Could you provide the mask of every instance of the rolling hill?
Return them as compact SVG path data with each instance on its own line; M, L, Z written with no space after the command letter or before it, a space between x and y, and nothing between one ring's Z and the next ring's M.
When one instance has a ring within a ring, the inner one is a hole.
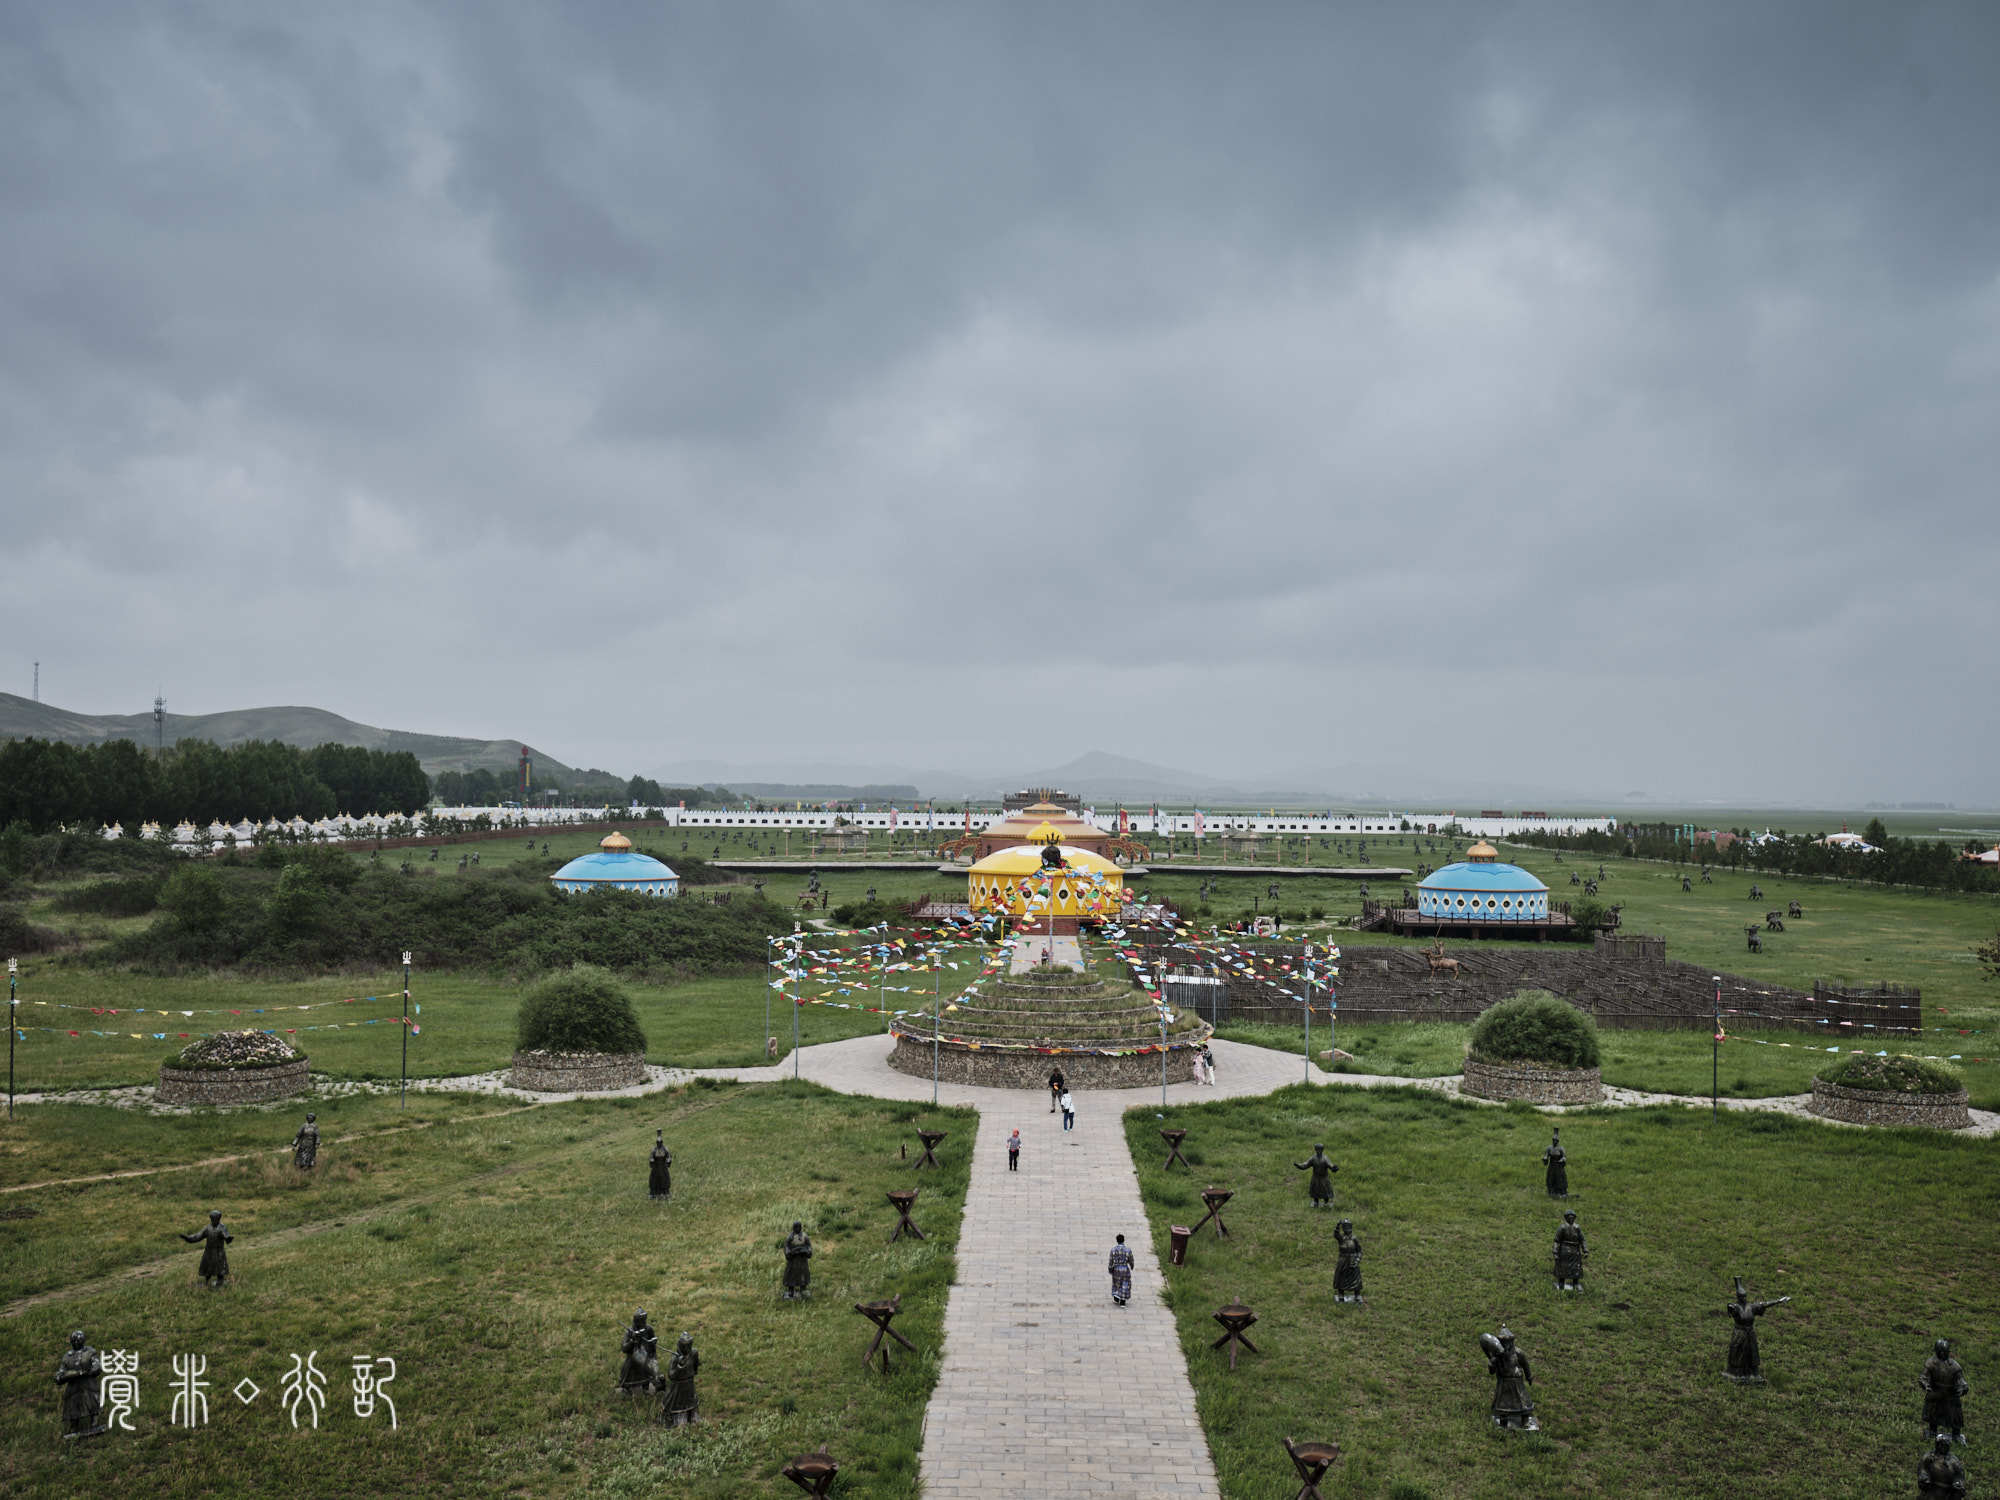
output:
M164 739L169 745L183 739L201 739L228 746L254 740L271 740L307 749L329 743L415 754L428 775L484 768L506 777L513 775L522 743L514 740L486 740L415 733L361 724L321 708L283 705L198 715L164 714ZM31 737L82 745L127 738L150 746L156 733L152 714L94 715L74 712L0 692L0 739ZM577 771L529 747L537 775L572 780Z

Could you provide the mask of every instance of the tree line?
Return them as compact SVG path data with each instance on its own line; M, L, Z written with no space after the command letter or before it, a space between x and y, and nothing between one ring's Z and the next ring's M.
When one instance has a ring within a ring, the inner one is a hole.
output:
M37 834L68 827L120 824L134 834L143 822L206 824L218 820L317 819L339 813L414 814L430 802L430 781L413 754L326 743L309 751L274 741L252 741L224 748L208 741L184 740L157 757L128 739L82 746L29 738L0 742L0 828L18 824Z
M1721 847L1710 841L1688 844L1677 823L1630 823L1610 832L1587 832L1569 835L1537 830L1509 836L1518 842L1553 849L1628 856L1667 862L1781 874L1917 886L1934 891L2000 892L2000 871L1993 866L1963 859L1960 854L1984 847L1973 843L1958 847L1944 841L1891 837L1876 819L1862 836L1877 848L1872 853L1822 843L1817 835L1778 833L1767 842L1753 842L1749 829L1735 830L1737 838Z
M691 808L732 806L734 795L725 790L665 786L650 778L634 776L622 782L610 773L593 770L580 773L575 781L566 785L551 776L540 780L537 790L563 790L575 794L600 793L607 802L622 797L630 805L665 808L684 803ZM480 768L468 771L442 771L432 783L436 799L447 807L498 807L518 799L519 790L516 775Z

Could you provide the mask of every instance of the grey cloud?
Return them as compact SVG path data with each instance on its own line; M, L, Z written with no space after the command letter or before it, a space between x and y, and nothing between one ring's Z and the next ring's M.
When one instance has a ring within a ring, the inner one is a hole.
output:
M1993 615L2000 208L1980 154L2000 130L2000 24L1980 5L1256 7L355 7L308 16L216 5L15 9L0 18L0 215L0 517L12 561L0 633L74 707L127 707L161 681L189 709L299 700L414 729L527 736L571 761L648 765L713 757L1042 767L1093 745L1229 777L1403 762L1424 785L1462 772L1469 724L1490 735L1481 775L1711 797L2000 797L1987 762L1991 709L1963 685L2000 676Z

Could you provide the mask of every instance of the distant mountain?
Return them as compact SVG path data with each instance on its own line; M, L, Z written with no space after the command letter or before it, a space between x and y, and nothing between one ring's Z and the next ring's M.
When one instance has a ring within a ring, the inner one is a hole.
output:
M202 715L164 714L164 739L169 745L183 739L208 740L225 747L253 740L275 741L307 749L330 743L394 752L411 751L429 775L484 768L508 777L514 773L522 742L515 740L485 740L414 733L360 724L324 709L284 706L234 710ZM156 731L151 713L90 716L0 692L0 739L32 737L82 745L121 739L152 745ZM575 770L528 747L538 777L572 778Z

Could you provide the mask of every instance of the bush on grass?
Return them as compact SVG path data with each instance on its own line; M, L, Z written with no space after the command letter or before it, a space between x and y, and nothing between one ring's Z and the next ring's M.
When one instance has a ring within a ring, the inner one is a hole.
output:
M1474 1060L1489 1063L1538 1063L1554 1067L1576 1069L1596 1067L1599 1063L1598 1035L1594 1020L1545 990L1525 990L1487 1009L1473 1026L1468 1050Z
M153 911L158 904L165 877L155 874L101 880L64 892L55 898L53 905L58 911L121 917L139 916Z
M630 1054L643 1052L647 1043L628 994L606 970L580 963L531 987L522 999L517 1020L517 1050L569 1054Z
M1820 1081L1852 1089L1917 1093L1954 1094L1964 1087L1963 1075L1949 1065L1928 1059L1904 1055L1882 1057L1864 1054L1850 1054L1817 1073Z

